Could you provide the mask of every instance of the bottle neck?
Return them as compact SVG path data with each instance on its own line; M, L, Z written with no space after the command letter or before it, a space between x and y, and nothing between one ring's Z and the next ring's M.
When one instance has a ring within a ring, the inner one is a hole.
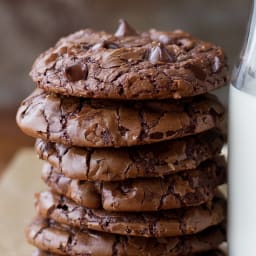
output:
M253 3L251 16L250 21L248 27L247 37L245 43L244 55L244 59L245 63L249 66L253 64L255 61L256 55L255 57L256 49L256 0L254 0Z
M250 93L256 94L256 0L254 0L252 6L252 10L249 23L248 25L247 34L242 51L241 50L240 59L238 65L235 67L234 72L232 78L232 84L239 89L242 90L246 91Z

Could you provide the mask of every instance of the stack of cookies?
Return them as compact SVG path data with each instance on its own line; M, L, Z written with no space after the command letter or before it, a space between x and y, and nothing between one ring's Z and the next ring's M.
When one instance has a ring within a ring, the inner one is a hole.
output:
M39 56L32 69L31 75L38 87L21 105L17 114L17 123L25 133L36 138L36 152L45 162L41 176L50 189L36 195L36 203L37 216L28 227L26 235L29 242L38 248L34 255L91 255L95 256L144 255L223 255L217 248L225 239L226 201L217 191L218 186L226 182L226 164L220 153L224 140L221 130L225 114L224 108L215 96L208 94L209 91L225 85L227 81L227 63L222 49L212 44L201 41L182 31L165 32L154 30L138 34L126 21L121 20L116 33L97 32L90 29L83 30L61 39L55 46Z

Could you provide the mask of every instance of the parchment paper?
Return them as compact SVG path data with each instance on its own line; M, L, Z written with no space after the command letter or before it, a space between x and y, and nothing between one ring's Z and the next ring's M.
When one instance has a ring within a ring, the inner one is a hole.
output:
M37 157L33 149L23 149L17 153L10 164L4 172L3 176L0 179L0 256L30 256L33 250L33 248L25 242L24 229L29 222L35 213L34 206L34 200L33 195L44 188L43 182L41 180L40 175L42 163Z

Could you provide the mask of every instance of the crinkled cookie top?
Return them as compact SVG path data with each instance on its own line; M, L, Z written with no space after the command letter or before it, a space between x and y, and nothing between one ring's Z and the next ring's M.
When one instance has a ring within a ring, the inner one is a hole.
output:
M102 31L94 31L90 29L81 30L59 40L56 45L40 55L35 62L30 74L39 87L47 91L51 92L88 98L115 99L157 99L172 98L176 99L205 93L216 88L223 86L227 83L227 64L225 56L221 48L212 44L196 39L189 34L179 30L168 32L159 31L152 29L147 32L137 33L125 20L121 20L115 35Z

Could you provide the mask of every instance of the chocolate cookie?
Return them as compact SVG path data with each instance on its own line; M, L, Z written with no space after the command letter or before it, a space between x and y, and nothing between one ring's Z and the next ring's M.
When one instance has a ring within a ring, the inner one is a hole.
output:
M200 253L185 255L183 256L226 256L226 254L219 250L213 250L209 251ZM32 256L60 256L60 254L55 254L48 252L40 251L38 248L37 250L33 252ZM149 254L152 255L152 254L153 253Z
M86 231L80 232L65 226L61 226L50 220L38 218L28 227L26 232L28 241L39 249L62 255L69 255L73 256L77 255L106 256L117 256L121 255L132 256L136 255L145 256L152 255L159 256L170 256L187 255L211 250L217 248L219 244L225 240L225 232L219 227L213 227L198 234L178 237L160 238L149 238L125 236L116 235L93 231Z
M110 34L103 31L99 32L88 29L79 31L60 40L55 46L39 56L34 64L30 75L37 85L47 91L57 93L90 98L113 99L148 99L179 98L201 94L227 84L227 61L221 48L212 44L198 40L187 33L179 30L168 32L153 30L139 34L122 20L116 34Z
M49 187L56 192L74 200L77 204L92 208L97 208L102 207L106 210L113 211L155 211L163 209L169 209L199 205L212 199L218 186L226 182L226 165L223 158L219 158L214 161L209 160L201 164L197 169L166 176L162 178L149 178L131 179L118 182L93 182L67 178L54 169L48 164L45 165L42 172L42 178Z
M155 101L133 102L116 102L93 100L49 94L37 89L23 102L17 113L17 122L21 129L27 134L31 136L63 144L90 147L116 147L137 145L162 141L199 133L218 126L224 118L224 108L214 95L205 95L178 101Z
M111 148L105 149L95 149L89 148L71 147L60 144L48 142L44 140L38 139L35 146L37 152L40 158L47 161L67 177L80 180L103 181L109 181L122 180L130 178L145 177L160 177L180 171L189 170L197 168L200 163L219 154L224 143L224 138L218 131L212 130L201 134L175 140L157 143L145 147L141 146L115 149Z
M194 234L199 232L211 226L216 225L224 221L226 217L226 202L222 199L216 199L203 205L199 206L166 211L162 211L150 213L118 213L101 210L91 209L79 206L72 201L62 196L61 196L48 191L36 194L36 208L39 215L45 218L51 219L59 223L67 225L81 230L88 229L123 235L147 237L167 237Z

